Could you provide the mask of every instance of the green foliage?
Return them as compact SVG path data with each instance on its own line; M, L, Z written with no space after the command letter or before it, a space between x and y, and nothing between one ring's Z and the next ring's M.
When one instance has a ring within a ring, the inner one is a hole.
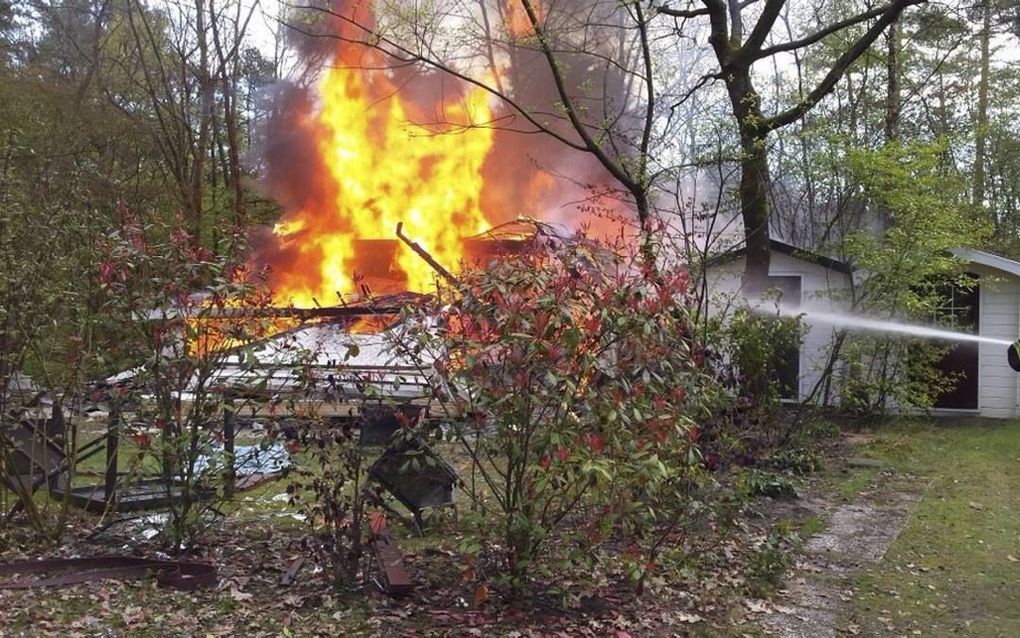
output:
M750 593L756 596L766 596L780 586L787 571L793 562L787 547L790 535L790 531L782 526L771 528L766 537L751 555L747 567L748 582Z
M966 203L966 186L957 174L944 168L945 142L929 144L887 145L878 150L854 148L848 151L848 165L863 191L863 199L886 213L886 230L879 237L868 231L858 231L848 236L844 248L849 259L864 275L858 298L866 298L867 310L873 314L880 311L904 313L908 318L929 315L938 301L937 291L928 283L956 281L962 285L960 263L949 251L955 247L979 245L989 232L988 224Z
M45 123L27 107L24 99L0 72L0 465L10 467L8 452L12 447L11 435L23 407L32 396L20 396L7 392L13 379L27 373L39 388L50 391L49 396L66 410L76 408L82 383L103 368L104 354L97 346L98 328L95 236L103 226L92 211L63 206L60 197L46 198L36 175L24 170L25 157L35 153L30 143L36 126L45 127ZM37 534L62 533L64 504L45 499L35 502L39 494L19 493L18 497L28 521ZM74 459L73 438L61 431L55 440L69 458ZM0 487L0 509L6 509L8 492ZM57 516L48 516L44 510L56 510Z
M723 346L738 375L738 386L741 397L753 405L764 416L778 406L781 390L777 381L777 370L783 363L782 356L799 348L801 339L801 328L797 318L768 316L742 307L732 314L725 326L722 338Z
M801 339L801 328L798 319L762 314L741 306L724 320L711 323L706 334L706 342L710 343L725 364L726 374L720 375L728 381L733 403L731 408L716 415L706 427L704 440L713 452L728 460L735 455L744 455L750 452L766 456L768 451L786 439L788 422L779 417L781 391L777 371L791 354L796 355Z
M738 477L738 489L742 494L753 497L759 496L778 497L796 497L796 487L794 481L787 476L773 472L757 469L752 469Z
M796 447L791 445L777 450L769 459L771 466L780 471L801 474L806 474L820 470L822 466L821 456L816 450L805 447Z
M464 272L454 295L425 310L413 343L405 347L430 363L438 395L450 413L470 416L454 425L450 435L473 461L469 486L476 524L465 534L465 548L475 555L479 574L520 594L532 581L563 582L564 573L598 573L601 552L610 545L623 548L623 572L642 583L661 544L656 530L685 519L690 496L702 479L697 446L698 422L711 413L722 394L706 366L700 345L693 337L686 272L645 274L607 248L579 241L489 264L486 269ZM442 326L435 327L435 316L444 316Z
M879 237L868 231L852 232L842 245L848 259L860 272L847 300L853 314L926 323L938 315L938 308L948 287L963 289L973 285L950 250L960 246L977 245L987 236L989 228L967 203L965 186L956 174L944 168L945 143L890 145L876 151L852 149L847 152L848 165L861 187L863 200L883 212L887 229ZM848 335L837 353L843 365L837 383L843 406L858 414L883 413L891 403L904 407L927 407L956 381L940 373L935 365L945 351L942 347L902 338Z

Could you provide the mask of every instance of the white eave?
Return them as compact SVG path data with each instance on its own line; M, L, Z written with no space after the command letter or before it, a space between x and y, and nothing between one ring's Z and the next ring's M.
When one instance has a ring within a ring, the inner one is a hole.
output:
M970 248L960 247L951 249L950 252L956 257L962 260L975 264L983 266L1009 274L1020 279L1020 262L987 252L981 250Z

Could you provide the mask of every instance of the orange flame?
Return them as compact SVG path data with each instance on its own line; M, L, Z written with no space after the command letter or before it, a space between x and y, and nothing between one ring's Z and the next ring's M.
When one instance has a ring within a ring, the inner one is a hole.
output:
M515 38L525 38L533 36L535 33L534 28L523 4L520 0L505 0L504 7L504 20L505 26L509 35ZM531 6L537 17L541 20L544 16L544 9L540 0L531 0Z
M337 303L337 296L359 291L358 275L371 263L373 271L385 270L395 289L426 292L436 276L429 265L405 246L372 240L395 240L396 225L403 221L405 234L431 253L444 266L455 269L464 258L461 237L477 234L492 226L481 211L482 166L492 146L493 130L486 125L493 119L487 93L480 88L441 102L429 114L402 98L392 78L382 72L367 72L364 68L384 68L385 62L376 51L347 49L338 51L334 65L318 84L319 108L311 125L318 128L318 152L334 187L332 201L318 201L288 214L273 228L279 245L296 249L300 257L291 265L276 264L270 278L276 302L301 307Z

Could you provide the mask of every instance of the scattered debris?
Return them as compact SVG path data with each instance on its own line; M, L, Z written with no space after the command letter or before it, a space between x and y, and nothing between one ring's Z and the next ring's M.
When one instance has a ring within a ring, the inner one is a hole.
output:
M381 577L380 588L388 594L395 596L406 594L414 588L404 562L403 554L387 525L382 528L373 534L371 542Z
M298 556L291 561L289 566L285 572L281 576L279 581L281 586L289 586L294 582L298 574L306 562L306 556Z
M368 470L369 477L377 482L412 512L417 526L422 527L422 510L453 504L454 487L459 481L457 474L434 450L418 437L403 437L387 448Z
M239 477L258 474L269 475L279 474L293 466L293 462L282 441L267 446L257 445L246 445L236 446L234 450L234 470ZM224 449L223 445L217 445L210 450L210 454L202 454L196 459L195 468L196 473L201 473L209 467L212 458L222 458Z
M85 558L29 560L0 563L0 575L8 576L43 575L36 577L24 577L0 583L0 589L22 589L42 587L59 587L108 579L127 580L142 580L155 573L157 584L161 587L185 591L191 591L215 587L217 580L217 571L215 565L186 561L174 561L118 556L102 556Z

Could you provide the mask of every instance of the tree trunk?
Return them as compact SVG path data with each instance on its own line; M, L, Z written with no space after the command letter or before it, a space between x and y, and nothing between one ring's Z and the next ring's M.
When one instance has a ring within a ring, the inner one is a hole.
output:
M899 73L899 33L898 20L890 24L887 36L887 55L886 59L887 89L885 100L884 131L884 140L887 145L898 140L899 129L900 103L901 99L898 79ZM877 216L878 232L883 233L893 225L893 218L892 211L886 205L879 205Z
M206 15L203 1L196 2L196 17L195 30L199 56L198 69L199 97L201 110L197 136L192 149L193 164L190 179L191 190L190 197L192 208L192 243L195 248L202 244L202 233L204 225L203 214L203 203L205 156L209 143L211 122L214 108L214 87L209 71L209 55L207 35Z
M989 0L982 0L981 4L982 16L982 27L980 35L980 44L981 52L975 139L975 157L973 175L973 205L983 207L985 198L985 176L986 146L988 122L988 99L990 75L990 49L991 9L989 5Z
M729 78L727 86L733 110L740 133L742 156L739 195L746 246L746 259L741 291L750 299L755 299L765 290L770 261L769 215L768 196L770 179L766 144L768 132L760 126L765 120L760 109L760 97L752 85L749 68L734 72Z
M899 74L899 21L897 20L890 25L887 35L887 88L885 110L885 139L887 143L898 139L898 129L900 114L900 91L898 78Z
M640 250L642 261L647 273L657 281L659 277L656 259L655 238L655 230L651 226L651 209L647 196L642 190L634 193L640 231Z

